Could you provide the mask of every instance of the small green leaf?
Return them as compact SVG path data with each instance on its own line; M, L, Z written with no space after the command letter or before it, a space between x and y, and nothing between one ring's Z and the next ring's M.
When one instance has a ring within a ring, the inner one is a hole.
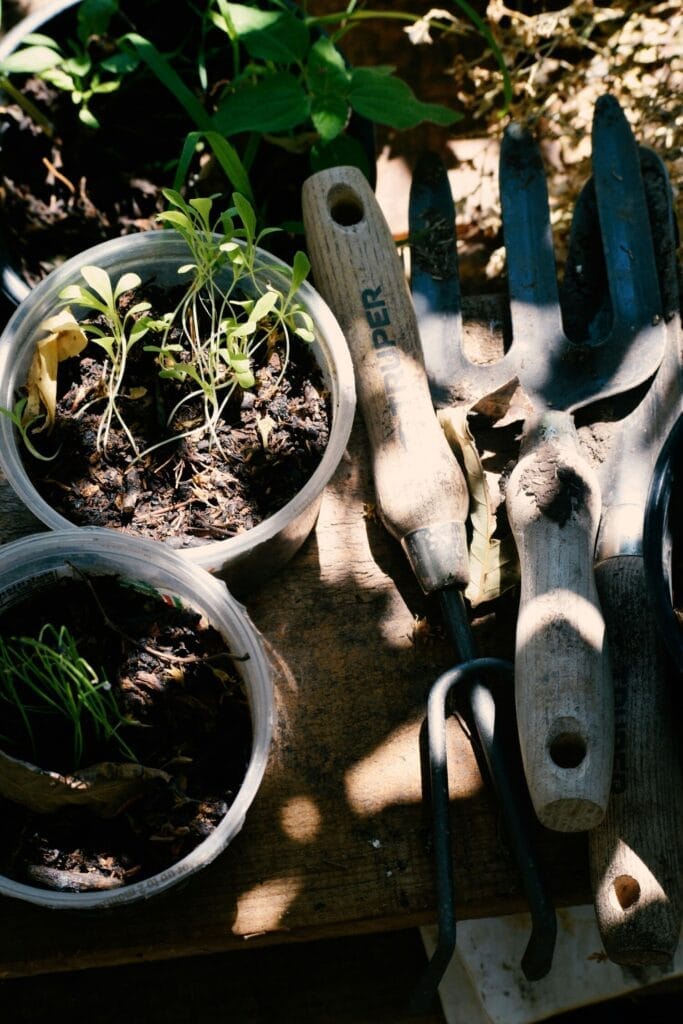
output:
M141 279L138 274L130 272L122 275L119 279L115 287L114 294L114 299L118 299L118 297L126 291L132 290L138 288L141 284ZM139 307L135 307L130 311L132 312Z
M123 76L132 72L138 67L140 62L136 55L131 52L119 52L99 62L102 69L118 76Z
M75 89L75 83L72 77L68 75L59 67L54 67L44 72L41 76L44 80L58 88L69 92Z
M212 199L207 197L196 197L189 200L189 204L198 214L206 230L210 232L210 214L212 206Z
M110 278L106 271L96 266L88 265L81 268L81 275L86 282L101 299L111 308L114 304L114 298L112 290Z
M30 46L10 54L0 63L0 67L3 73L10 74L32 74L39 75L61 63L63 59L62 55L53 48L41 45L39 46Z
M462 118L462 114L438 104L424 103L417 99L408 85L401 79L388 75L382 70L374 68L358 68L353 70L349 99L351 105L356 112L369 120L403 130L414 127L425 120L444 126L450 125Z
M191 222L187 216L179 211L175 210L162 211L158 216L158 220L165 224L169 224L182 232L192 232L192 227Z
M343 132L349 119L350 109L348 101L344 95L327 94L313 97L311 105L311 120L323 143L331 141Z
M276 291L268 290L262 295L258 299L255 304L250 317L257 322L268 316L273 310L277 304L279 295Z
M297 251L294 257L292 270L291 291L296 292L307 277L310 271L310 262L306 254L302 251Z
M256 216L253 208L247 199L238 193L233 193L232 200L238 214L249 236L254 237L256 230Z
M89 128L97 129L100 127L99 123L87 106L82 106L78 113L79 120Z

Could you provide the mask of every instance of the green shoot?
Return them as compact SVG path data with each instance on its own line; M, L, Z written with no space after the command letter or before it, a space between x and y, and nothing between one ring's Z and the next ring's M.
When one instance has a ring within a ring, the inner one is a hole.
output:
M147 333L151 326L149 319L141 315L150 308L148 302L139 302L129 307L122 317L119 311L119 300L125 292L138 288L141 282L139 276L133 273L124 274L113 288L107 273L101 268L93 266L82 267L81 273L89 288L78 285L67 286L59 295L63 303L76 302L83 308L104 315L108 331L94 324L84 324L83 328L106 353L105 375L106 403L97 432L97 448L101 451L106 449L113 420L116 419L124 431L133 450L139 454L136 444L120 411L119 400L124 381L128 358L131 348Z
M28 399L22 396L15 404L12 411L0 406L0 414L4 415L12 421L24 444L29 453L35 458L41 461L52 461L59 454L59 449L51 456L45 456L36 448L31 439L30 434L30 428L35 423L35 419L31 420L26 424L23 420L23 415Z
M37 763L41 756L36 737L38 720L47 716L65 719L70 723L72 742L72 765L75 770L81 765L89 736L98 743L111 741L126 760L137 761L136 755L120 733L121 727L134 724L120 712L108 680L100 676L79 653L74 638L65 626L59 628L47 623L36 638L25 636L0 638L0 701L12 706L17 712ZM0 741L8 742L6 737L0 737Z

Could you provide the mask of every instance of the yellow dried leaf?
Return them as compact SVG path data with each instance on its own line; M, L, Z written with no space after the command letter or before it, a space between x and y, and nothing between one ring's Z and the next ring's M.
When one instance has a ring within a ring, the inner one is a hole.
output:
M472 528L472 537L469 553L470 581L464 595L473 607L498 597L517 582L519 575L518 561L514 540L511 534L501 539L493 537L497 524L494 508L485 474L474 439L467 422L468 409L464 407L450 407L439 411L438 418L450 446L459 457L463 465L470 495L470 520Z
M29 423L44 412L46 421L40 429L51 429L54 423L56 412L58 364L63 360L79 354L87 344L87 337L76 321L68 308L42 322L41 329L48 331L47 337L38 340L27 378L27 400L23 417L24 424Z

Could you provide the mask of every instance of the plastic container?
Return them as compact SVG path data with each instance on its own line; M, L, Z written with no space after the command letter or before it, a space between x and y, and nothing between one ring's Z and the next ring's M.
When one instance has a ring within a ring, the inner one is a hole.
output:
M252 721L252 749L246 773L237 796L217 828L185 857L161 873L125 887L107 891L73 893L46 890L0 876L0 893L54 909L98 909L127 904L159 894L196 873L222 852L241 829L264 774L271 742L274 704L271 674L260 636L243 607L230 594L224 584L156 542L127 536L111 530L89 528L33 535L3 546L0 573L0 610L78 570L89 575L113 574L151 585L162 594L178 598L186 606L202 614L220 632L234 653L247 657L234 663L245 685Z
M262 582L293 555L313 529L319 510L323 491L342 458L353 423L355 400L353 368L347 344L333 315L318 293L305 281L296 296L313 318L317 340L311 344L330 396L332 419L329 441L321 462L302 489L280 510L250 530L229 539L181 550L180 555L192 563L219 575L239 594ZM81 253L54 271L32 291L11 317L0 339L0 406L9 409L15 404L17 391L25 382L40 323L57 310L59 292L68 285L81 282L80 268L93 263L116 277L132 270L144 279L154 277L158 283L178 283L178 268L188 261L188 247L175 231L154 231L110 240ZM35 516L51 529L79 529L53 509L37 492L24 467L21 455L21 442L8 416L0 416L0 463L10 486ZM286 266L267 253L260 254L270 265ZM277 282L277 275L270 273L268 278Z

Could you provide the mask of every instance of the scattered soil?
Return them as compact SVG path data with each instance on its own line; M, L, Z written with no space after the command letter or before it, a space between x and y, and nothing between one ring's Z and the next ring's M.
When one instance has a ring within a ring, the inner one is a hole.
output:
M116 816L106 820L83 808L68 808L49 815L35 814L5 800L0 801L4 824L0 841L0 870L9 877L59 889L113 888L156 874L179 859L210 834L225 815L243 780L251 744L251 723L247 700L222 636L196 613L116 578L102 576L64 579L12 607L0 617L2 636L37 636L43 624L66 625L75 639L80 655L107 676L121 712L138 723L125 728L125 739L143 765L169 773L170 783L156 782ZM9 706L3 703L4 751L60 773L73 770L71 739L58 722L36 733L37 751L22 739L23 733ZM85 765L122 757L118 752L87 737Z
M57 423L48 440L40 433L34 439L40 450L58 453L52 461L41 462L24 453L27 471L43 498L75 525L107 526L186 547L229 538L250 529L279 509L299 491L319 464L329 439L330 412L322 378L309 346L293 337L285 378L278 384L282 369L283 348L262 346L255 355L256 388L244 392L238 387L226 408L214 444L205 435L176 439L135 460L123 428L113 425L105 455L96 450L96 435L103 403L100 397L104 353L93 341L79 357L60 364ZM159 379L155 353L145 352L142 343L132 348L126 376L126 394L141 396L122 400L122 413L141 453L164 439L173 438L202 421L200 401L183 405L168 428L166 419L191 384ZM144 286L134 295L137 302L143 296L153 302L152 317L172 308L179 297Z

